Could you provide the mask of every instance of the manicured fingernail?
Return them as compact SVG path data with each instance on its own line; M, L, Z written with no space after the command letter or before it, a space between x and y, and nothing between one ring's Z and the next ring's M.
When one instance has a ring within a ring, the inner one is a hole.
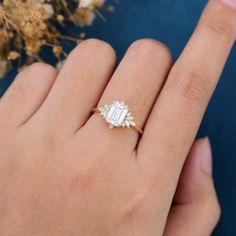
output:
M200 141L201 142L200 153L199 153L201 156L201 160L200 162L202 171L209 175L212 175L212 155L210 142L208 136Z
M235 8L236 8L236 0L222 0L223 2L224 3L229 6Z

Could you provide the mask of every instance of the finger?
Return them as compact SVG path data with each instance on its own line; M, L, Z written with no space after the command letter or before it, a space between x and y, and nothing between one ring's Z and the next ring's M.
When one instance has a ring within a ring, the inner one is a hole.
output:
M42 124L48 132L53 133L59 138L69 136L78 130L87 120L90 114L91 110L97 103L105 86L110 78L114 68L115 62L115 53L111 46L108 44L99 40L91 39L90 40L86 40L80 44L71 52L58 76L57 80L44 104L35 118L33 124ZM64 124L69 122L69 126Z
M170 236L174 235L179 236L189 235L194 236L209 236L212 232L218 222L220 214L220 209L215 190L211 173L212 173L212 161L210 144L208 137L195 142L190 152L181 175L174 199L173 205L170 211L165 230L164 236Z
M134 43L128 50L124 58L112 78L104 92L98 106L102 106L106 104L110 104L115 101L124 101L133 115L138 126L142 127L143 126L157 96L164 82L171 65L171 57L169 51L163 45L156 41L147 39L145 40L140 40ZM124 149L126 147L130 150L136 146L137 142L138 134L131 129L115 128L111 130L108 129L108 125L103 121L101 117L95 114L88 123L88 127L93 129L100 134L109 137L111 136L112 140L115 143L119 145L121 144ZM101 127L99 131L97 131L97 127Z
M138 149L138 153L143 160L142 164L147 168L155 166L165 167L152 170L161 174L163 181L161 182L164 186L169 180L171 184L169 186L172 191L170 195L174 192L182 166L198 129L203 115L210 98L216 85L235 39L236 27L236 10L229 7L224 4L219 0L210 1L203 14L197 28L181 56L171 71L166 83L156 103L150 118L147 123L144 134Z
M1 125L5 125L14 127L18 127L27 121L40 107L47 96L56 78L57 74L56 70L52 67L46 64L40 63L36 63L28 67L18 74L15 80L1 100L0 103L0 115L1 113L0 121Z

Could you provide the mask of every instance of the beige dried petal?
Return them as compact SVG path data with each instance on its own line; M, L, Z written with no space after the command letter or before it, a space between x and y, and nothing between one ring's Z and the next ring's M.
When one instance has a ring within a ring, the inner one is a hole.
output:
M82 39L85 39L86 35L86 33L85 32L81 32L79 36L81 40Z
M91 26L96 16L95 14L92 10L85 8L77 8L76 14L74 16L76 20L79 25L80 26L82 27L87 26Z
M3 78L6 74L8 71L10 67L10 65L8 61L4 60L1 60L0 58L0 78Z
M15 60L19 58L20 56L21 55L17 52L15 51L10 51L8 55L8 60Z
M38 55L40 53L42 45L43 45L43 42L39 40L35 41L31 40L27 40L26 42L25 51L26 49L26 54L29 56Z
M80 0L79 3L79 7L82 8L87 8L93 4L94 0Z
M80 8L91 8L91 9L96 7L100 7L104 4L105 0L80 0L79 5Z
M53 47L53 53L56 57L60 57L60 56L62 52L62 47L61 46L57 46L57 45Z
M60 14L56 16L56 18L59 23L63 23L64 21L64 16Z
M12 6L12 0L3 0L2 4L4 7L8 7Z
M110 13L113 13L114 11L114 6L110 5L107 7L107 11Z
M43 7L44 13L43 18L44 20L48 20L52 18L55 13L52 5L50 4L43 3L45 4L41 4L42 9Z

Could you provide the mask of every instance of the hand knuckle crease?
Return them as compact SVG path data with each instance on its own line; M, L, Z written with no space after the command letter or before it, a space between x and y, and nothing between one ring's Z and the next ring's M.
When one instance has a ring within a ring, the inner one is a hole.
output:
M206 24L209 29L221 37L228 40L229 39L231 39L232 35L232 28L231 26L224 18L220 17L211 16L206 20Z
M144 39L143 40L139 40L133 43L132 47L131 47L134 51L135 52L142 56L143 59L148 63L155 66L162 60L165 59L163 60L171 61L171 54L167 48L163 45L157 41L156 42L152 40Z
M220 216L220 209L218 204L213 204L215 205L211 205L203 207L202 207L207 218L212 222L216 224L219 220Z
M198 101L202 99L205 95L207 92L207 85L209 81L208 74L202 67L195 67L197 68L185 69L176 73L176 82L177 88L178 88L181 95L190 100Z

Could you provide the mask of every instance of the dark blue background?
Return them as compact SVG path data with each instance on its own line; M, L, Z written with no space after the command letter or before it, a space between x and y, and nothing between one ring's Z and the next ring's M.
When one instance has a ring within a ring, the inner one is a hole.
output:
M136 39L149 37L157 39L165 43L171 50L175 59L177 58L192 33L206 2L205 0L192 1L188 0L175 1L171 0L124 0L117 5L114 13L110 15L106 13L107 21L105 23L100 20L96 21L93 27L85 30L89 37L97 37L111 43L117 51L119 58L121 58L130 43ZM202 136L209 135L213 146L214 162L214 174L217 190L223 210L222 218L220 223L214 234L216 236L220 235L228 236L232 236L236 235L236 226L235 221L236 207L236 203L235 199L236 195L236 153L235 149L236 145L236 112L235 108L236 102L236 48L234 48L217 89L215 94L209 106L200 130L199 135ZM0 86L4 91L9 84L13 75L12 73L8 78L0 82Z

